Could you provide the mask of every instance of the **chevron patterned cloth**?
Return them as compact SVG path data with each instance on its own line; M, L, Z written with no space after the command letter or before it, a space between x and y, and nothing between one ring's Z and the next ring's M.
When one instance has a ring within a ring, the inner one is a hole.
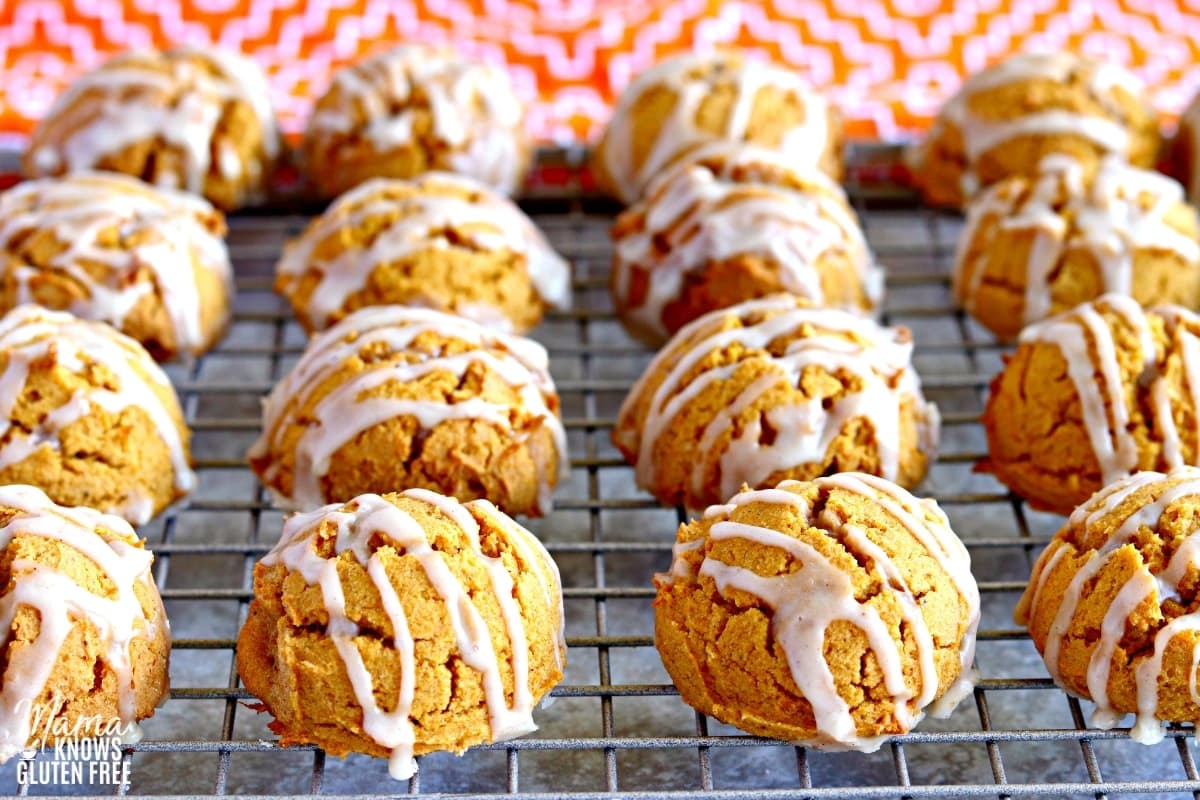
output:
M851 137L897 139L922 128L963 76L1015 50L1070 49L1126 64L1148 84L1154 102L1166 121L1177 115L1200 84L1200 0L762 0L747 2L700 0L66 0L0 0L0 136L18 142L73 76L128 48L215 44L247 53L267 70L286 131L301 131L313 95L323 90L332 69L399 41L450 42L470 56L505 64L530 108L529 127L540 140L563 142L591 139L607 116L614 97L639 70L678 50L744 47L792 66L843 108Z

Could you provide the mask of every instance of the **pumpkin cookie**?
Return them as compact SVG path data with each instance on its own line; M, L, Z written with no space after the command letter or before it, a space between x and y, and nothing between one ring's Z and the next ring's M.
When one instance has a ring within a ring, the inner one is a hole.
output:
M54 501L65 505L93 507L140 525L194 488L196 479L190 467L189 434L176 396L165 374L138 343L105 324L80 320L66 313L49 311L33 306L19 306L0 319L0 484L32 484L45 491Z
M1169 303L1194 308L1200 305L1200 227L1195 210L1185 202L1182 186L1168 177L1112 159L1103 162L1092 177L1086 179L1082 164L1067 156L1051 156L1044 160L1037 177L1012 176L979 193L967 206L967 223L960 241L954 272L954 295L961 305L1002 340L1014 339L1022 327L1110 292L1131 295L1142 305Z
M745 483L754 488L770 486L786 478L806 479L833 472L868 471L911 487L920 481L936 454L939 420L936 407L924 400L911 360L912 340L906 328L890 329L848 312L810 307L801 299L778 295L711 313L683 328L658 354L624 400L612 435L613 441L636 470L638 484L665 504L698 509L725 499Z
M1200 204L1200 92L1198 92L1179 118L1178 126L1172 139L1169 154L1169 166L1172 172L1186 187L1190 201L1194 204Z
M682 326L705 313L769 294L786 291L821 305L871 311L882 301L883 273L874 262L864 236L841 188L818 169L795 167L785 155L745 144L718 142L693 151L651 183L646 195L618 218L612 230L614 252L611 287L615 308L631 334L657 345Z
M150 717L168 692L169 626L151 571L153 558L126 521L85 508L56 506L41 490L25 485L0 485L0 620L5 645L1 676L5 702L0 718L0 763L29 747L101 737L118 737L128 744L141 736L136 721Z
M374 177L411 178L430 171L449 171L470 177L505 195L519 190L531 160L531 146L524 129L524 111L503 68L470 61L449 48L407 45L376 54L336 72L328 90L318 99L306 130L303 146L307 173L320 194L332 198Z
M842 123L834 108L796 73L780 65L750 59L732 51L710 55L684 54L664 61L635 77L618 99L614 112L594 153L591 167L600 187L627 204L639 199L653 178L680 157L699 145L714 141L745 142L776 150L798 168L817 167L838 181L842 171Z
M671 572L656 576L655 640L664 663L684 701L698 710L751 733L823 748L875 751L888 736L908 732L927 711L944 717L970 692L977 676L972 668L980 598L967 553L938 506L874 476L848 472L807 482L785 481L774 488L742 492L679 529Z
M33 133L23 164L28 176L49 176L84 170L114 171L137 177L159 186L200 194L225 212L264 200L281 145L265 76L254 62L233 53L212 48L196 49L183 47L164 51L147 50L122 54L80 77L60 96Z
M217 343L228 322L233 291L232 272L224 241L225 223L222 214L200 198L151 186L117 173L82 173L21 183L0 196L0 311L27 302L71 312L82 318L109 323L145 346L157 358L165 360L181 354L201 355Z
M536 538L484 499L467 503L416 488L399 494L365 495L288 519L278 544L255 566L254 598L237 644L238 671L248 690L262 699L283 744L315 743L336 756L355 751L389 759L392 777L408 778L416 771L412 756L444 749L460 753L472 745L512 738L533 731L532 708L561 680L566 656L561 588L557 566Z
M1014 618L1026 626L1054 681L1067 691L1096 703L1090 724L1103 729L1113 728L1127 712L1137 714L1130 737L1147 745L1164 738L1163 721L1200 723L1200 707L1194 691L1200 639L1200 540L1196 527L1200 513L1200 470L1186 465L1168 473L1140 472L1111 483L1076 509L1039 558Z
M382 306L360 310L312 340L291 373L277 385L265 403L263 433L249 452L250 464L283 506L305 510L330 502L346 501L363 492L385 492L400 487L424 487L463 499L487 498L509 513L542 515L550 510L553 488L567 473L565 433L558 415L559 400L547 369L547 352L533 340L492 332L468 320L432 310Z
M1033 178L1045 156L1053 154L1067 155L1080 163L1085 177L1090 178L1102 160L1114 155L1140 167L1153 167L1161 140L1156 117L1141 83L1122 67L1064 52L1017 54L970 77L940 111L927 137L910 153L913 178L931 205L960 206L979 190L1016 174Z
M989 456L979 467L990 472L1038 509L1067 514L1102 487L1139 470L1163 470L1200 463L1200 443L1196 421L1200 408L1200 317L1176 305L1144 309L1130 297L1111 294L1026 328L1003 371L993 381L982 420L988 436Z
M517 206L471 179L442 173L431 173L409 181L381 179L370 181L341 196L296 239L288 243L278 264L275 289L290 300L298 319L310 332L322 330L358 308L394 304L424 306L455 313L504 330L525 331L537 325L547 308L563 308L570 304L570 268Z

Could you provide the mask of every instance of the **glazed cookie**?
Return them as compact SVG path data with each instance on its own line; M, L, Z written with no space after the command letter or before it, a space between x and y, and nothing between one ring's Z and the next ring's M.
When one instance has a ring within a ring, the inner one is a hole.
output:
M1117 159L1104 160L1091 178L1085 178L1082 164L1069 157L1052 155L1043 161L1038 177L1012 176L980 192L967 206L967 223L960 241L954 270L954 292L957 302L1002 340L1014 339L1022 327L1109 292L1131 295L1142 305L1172 303L1191 308L1200 307L1200 231L1196 211L1186 203L1179 183L1158 173L1126 165Z
M707 55L689 54L673 57L638 75L622 93L594 154L592 168L598 185L627 204L639 199L653 178L694 147L713 141L745 142L778 151L787 162L799 169L819 168L838 181L842 171L842 134L840 117L825 99L814 92L798 74L781 66L727 52Z
M533 340L492 332L468 320L431 310L381 306L358 311L312 340L291 373L277 385L265 403L263 433L249 452L250 463L281 505L302 510L349 499L364 492L384 492L399 486L429 488L462 499L487 498L511 514L541 515L550 511L553 488L568 473L565 432L558 416L559 400L548 372L547 352Z
M213 49L178 48L165 51L139 51L122 54L76 80L58 99L33 133L23 166L29 176L49 176L94 169L128 174L162 187L180 189L203 196L225 211L264 200L281 145L265 77L255 63L234 53Z
M935 502L918 499L896 485L870 475L845 473L808 482L782 481L776 488L742 492L679 529L671 572L656 576L655 640L665 666L685 702L705 714L749 732L821 748L875 751L888 736L908 732L928 712L945 717L970 693L977 676L972 668L979 614L979 591L970 571L970 556Z
M195 487L195 476L190 467L189 434L176 396L165 374L138 343L105 324L80 320L66 313L49 311L33 306L19 306L0 319L0 484L33 484L46 492L55 502L75 506L88 505L141 525Z
M614 252L611 285L614 305L627 329L640 339L659 345L685 324L707 312L778 292L789 292L823 305L869 311L882 301L883 273L874 263L856 217L840 187L816 168L796 168L785 155L749 145L719 142L695 150L651 183L644 198L619 216L612 230Z
M318 99L304 138L305 169L317 190L331 198L373 177L410 178L435 169L472 177L502 194L513 194L522 184L531 159L531 146L524 129L524 111L503 68L470 61L449 48L407 45L377 54L336 72L326 93Z
M472 745L513 738L536 730L531 710L562 678L566 655L561 588L557 567L538 539L483 499L466 502L414 488L399 494L358 496L345 505L331 505L288 519L279 542L255 568L253 601L237 642L238 670L248 690L263 700L283 745L313 743L338 756L357 751L389 759L392 777L409 778L416 771L412 756L446 749L460 753Z
M392 304L424 306L459 314L503 330L527 331L539 322L547 308L563 308L570 304L570 269L531 222L514 204L471 179L444 173L430 173L409 181L377 179L363 184L339 198L296 239L288 243L277 266L275 289L289 299L299 320L310 332L322 330L361 307Z
M1127 71L1116 65L1061 52L1017 54L972 76L942 108L925 140L910 153L912 174L929 204L960 206L980 189L1016 174L1032 178L1047 154L1066 154L1079 162L1089 179L1103 158L1114 155L1140 167L1153 167L1159 145L1157 117L1145 98L1144 86Z
M200 355L217 343L228 321L233 288L231 266L223 239L225 224L223 216L204 200L182 193L156 188L120 174L83 172L21 183L0 196L0 309L6 310L29 301L53 309L68 310L82 318L106 322L142 343L158 359L169 359L179 354Z
M118 737L128 744L141 737L136 721L149 717L168 693L169 625L151 571L153 557L124 520L88 509L57 506L41 491L31 486L5 485L0 490L0 627L4 631L3 700L0 709L0 763L8 760L25 748L100 737Z
M979 468L992 473L1037 509L1067 514L1102 487L1138 470L1164 470L1200 462L1200 439L1196 421L1200 411L1200 317L1175 305L1145 310L1128 296L1110 294L1024 329L1017 348L993 383L982 420L988 435L989 455Z
M798 298L780 295L748 302L704 316L682 329L658 354L624 400L612 436L614 443L636 470L638 485L666 504L698 509L725 499L745 483L754 488L770 486L786 478L807 479L834 472L869 471L910 487L921 481L936 453L939 423L936 407L924 400L911 362L912 340L906 328L890 329L848 312L810 307Z
M1195 690L1200 644L1200 535L1196 530L1200 508L1200 469L1182 466L1168 473L1140 472L1111 483L1074 511L1038 560L1014 618L1026 626L1054 681L1067 691L1096 703L1090 724L1103 729L1113 729L1127 712L1137 714L1130 738L1151 745L1165 737L1161 721L1200 722L1200 705Z

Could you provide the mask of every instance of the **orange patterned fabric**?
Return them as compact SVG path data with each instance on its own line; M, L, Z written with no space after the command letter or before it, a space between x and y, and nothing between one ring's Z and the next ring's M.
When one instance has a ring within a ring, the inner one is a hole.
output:
M19 139L73 75L131 47L214 44L247 52L268 71L286 131L301 131L313 94L323 89L331 69L369 52L402 41L451 42L470 55L508 64L520 95L531 103L530 126L538 138L562 142L592 138L606 117L613 98L638 70L683 48L746 47L793 66L843 108L852 137L897 138L922 127L964 75L1014 50L1067 48L1125 63L1143 78L1165 120L1178 113L1200 84L1200 0L762 0L753 3L712 0L60 0L0 0L0 134Z

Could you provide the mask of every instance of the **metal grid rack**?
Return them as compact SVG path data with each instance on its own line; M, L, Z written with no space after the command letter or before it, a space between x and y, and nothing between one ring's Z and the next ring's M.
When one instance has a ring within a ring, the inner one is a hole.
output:
M526 207L574 268L574 310L553 314L535 334L550 350L570 438L572 469L550 517L528 523L545 541L564 573L570 666L552 706L537 713L541 731L521 740L473 749L460 759L445 754L423 757L417 777L406 783L389 780L384 762L360 756L328 760L318 748L279 749L237 678L232 648L249 599L252 565L274 542L282 522L241 457L259 429L258 398L293 364L305 340L283 301L271 293L271 272L282 242L305 224L303 215L233 217L229 241L239 278L235 322L223 344L205 359L171 369L192 428L201 489L193 499L142 530L157 554L156 573L174 628L171 700L144 726L147 739L127 750L134 794L187 795L413 794L428 797L518 795L523 797L738 798L1101 797L1118 794L1200 798L1200 777L1190 744L1192 727L1177 726L1153 749L1131 742L1125 732L1086 729L1086 706L1054 687L1011 611L1036 554L1061 520L1032 512L994 480L971 470L986 445L977 419L988 381L1001 365L1001 347L950 305L947 274L960 221L918 208L912 197L875 182L870 165L889 155L877 149L859 153L857 179L849 185L878 258L890 269L886 322L912 328L925 391L944 411L942 457L918 493L937 497L970 549L984 604L977 662L984 676L973 696L946 722L930 720L871 755L815 752L746 735L697 714L681 704L653 649L650 578L668 565L678 512L660 508L633 484L632 473L607 440L617 406L651 355L627 339L613 317L606 288L612 208L580 191L577 153L558 153L561 183L535 189ZM0 771L0 791L11 791L15 783L12 764ZM29 794L53 794L67 789L52 786L31 788Z

